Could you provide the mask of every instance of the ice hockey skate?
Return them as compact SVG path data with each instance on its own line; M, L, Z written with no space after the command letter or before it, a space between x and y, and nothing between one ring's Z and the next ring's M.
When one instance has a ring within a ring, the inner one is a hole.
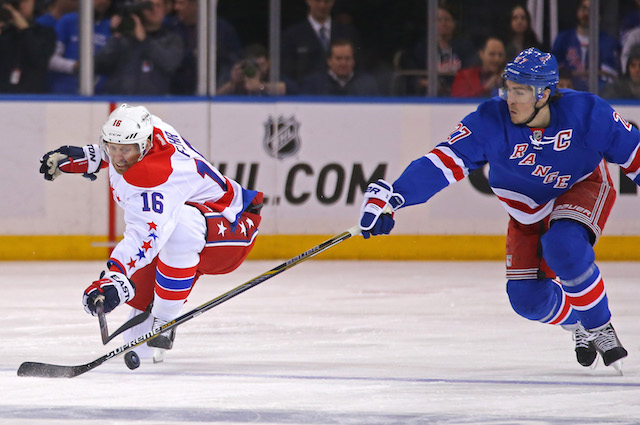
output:
M578 362L584 366L590 366L595 360L596 353L600 354L604 362L605 366L612 366L622 374L621 367L622 359L628 355L627 351L621 344L611 323L609 323L602 327L596 330L586 330L580 325L574 332L574 337L576 341L576 354Z
M176 329L174 328L170 330L162 333L156 337L147 342L147 345L152 348L153 356L153 362L155 363L162 362L167 351L172 348L175 337ZM155 317L154 320L152 330L161 327L168 322L161 320Z
M593 342L590 338L590 334L579 324L573 331L573 338L575 342L575 349L577 361L584 367L595 366L594 363L597 357L597 351Z

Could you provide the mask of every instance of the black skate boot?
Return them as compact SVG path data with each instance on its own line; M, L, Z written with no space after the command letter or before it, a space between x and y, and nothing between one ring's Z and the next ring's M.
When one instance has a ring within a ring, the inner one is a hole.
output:
M573 331L573 338L575 342L575 349L577 361L584 367L588 367L592 365L596 359L597 355L596 347L590 338L590 334L579 324Z
M627 351L621 344L611 323L598 330L592 331L586 331L590 333L589 337L598 353L602 356L605 366L611 365L620 360L628 355ZM618 367L614 366L616 369L620 370L618 363Z
M176 328L174 328L160 334L147 342L147 345L153 349L153 359L154 363L162 362L166 351L171 349L175 338ZM161 320L157 318L154 318L153 326L152 330L161 327L168 322Z

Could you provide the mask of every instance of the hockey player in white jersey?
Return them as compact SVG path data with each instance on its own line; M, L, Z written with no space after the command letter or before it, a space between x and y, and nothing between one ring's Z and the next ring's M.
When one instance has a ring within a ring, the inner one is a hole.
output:
M152 305L149 322L138 326L134 333L142 334L179 316L183 305L199 276L203 274L221 274L230 272L242 263L253 246L261 219L262 193L241 187L238 183L224 176L201 155L171 126L149 112L145 107L123 104L112 112L102 128L100 143L81 147L64 146L43 156L40 171L48 181L63 173L82 173L92 180L101 168L109 167L109 180L113 198L124 211L125 230L124 237L113 250L105 271L83 293L83 305L88 313L96 315L96 299L103 299L104 312L108 313L125 302L133 307L132 316L140 313ZM165 351L172 348L175 333L172 329L147 342L153 349L154 360L161 360ZM125 337L138 336L128 333Z
M520 53L505 69L500 95L482 103L476 111L466 116L446 140L424 156L411 163L393 184L381 180L368 186L361 210L359 224L364 236L388 234L394 226L393 210L425 202L442 189L468 175L472 171L489 162L489 182L493 191L510 216L506 247L507 291L513 310L528 319L563 327L573 332L577 361L584 366L592 366L600 354L606 366L618 367L627 353L613 328L604 281L596 264L593 246L600 237L616 196L605 161L620 164L624 172L636 183L640 183L640 134L603 100L590 93L558 89L558 67L553 55L531 48Z

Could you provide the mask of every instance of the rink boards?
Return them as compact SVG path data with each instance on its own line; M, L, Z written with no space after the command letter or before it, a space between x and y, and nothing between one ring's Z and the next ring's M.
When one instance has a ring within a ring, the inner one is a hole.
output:
M128 99L131 104L145 104L150 111L175 127L182 136L224 173L247 187L261 190L266 196L261 235L251 258L277 258L290 257L356 224L366 182L379 177L394 181L410 161L427 153L438 143L445 140L463 116L475 110L478 102L424 101L401 102L377 99L373 102L297 99L272 99L247 102L230 99L175 101L158 101L147 99ZM6 163L0 172L4 202L0 204L0 259L100 259L105 257L108 226L108 188L105 171L94 183L76 176L65 175L53 182L45 182L37 171L41 154L63 145L80 145L97 142L100 127L108 114L111 99L94 99L82 101L57 101L49 99L0 101L0 121L2 125ZM358 238L323 255L328 258L501 260L504 255L504 235L508 216L493 195L486 190L486 169L436 195L428 204L407 208L396 213L396 226L392 236L371 241ZM597 250L601 259L638 260L637 247L640 240L639 200L635 188L620 180L618 166L610 165L610 171L620 194ZM640 122L640 107L630 104L616 106L616 110L629 121ZM123 234L122 218L119 212L115 221L117 235Z

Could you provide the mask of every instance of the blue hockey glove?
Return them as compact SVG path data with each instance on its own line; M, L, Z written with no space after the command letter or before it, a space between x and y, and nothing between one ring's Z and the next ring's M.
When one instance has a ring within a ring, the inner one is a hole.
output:
M83 298L83 303L85 311L89 314L96 316L96 302L99 297L103 299L104 313L108 313L113 310L118 306L133 299L135 292L135 284L123 274L118 272L112 271L105 272L103 271L100 276L99 280L95 281L84 291Z
M40 161L41 163L40 171L44 176L45 180L52 181L62 173L83 173L83 177L87 178L93 181L97 178L95 174L100 170L102 160L99 145L95 144L81 147L69 146L63 146L44 155Z
M372 235L389 234L395 223L393 217L393 213L405 203L404 198L399 193L394 193L392 185L384 180L380 179L377 182L369 184L365 193L365 197L361 209L359 225L364 238L367 239Z

